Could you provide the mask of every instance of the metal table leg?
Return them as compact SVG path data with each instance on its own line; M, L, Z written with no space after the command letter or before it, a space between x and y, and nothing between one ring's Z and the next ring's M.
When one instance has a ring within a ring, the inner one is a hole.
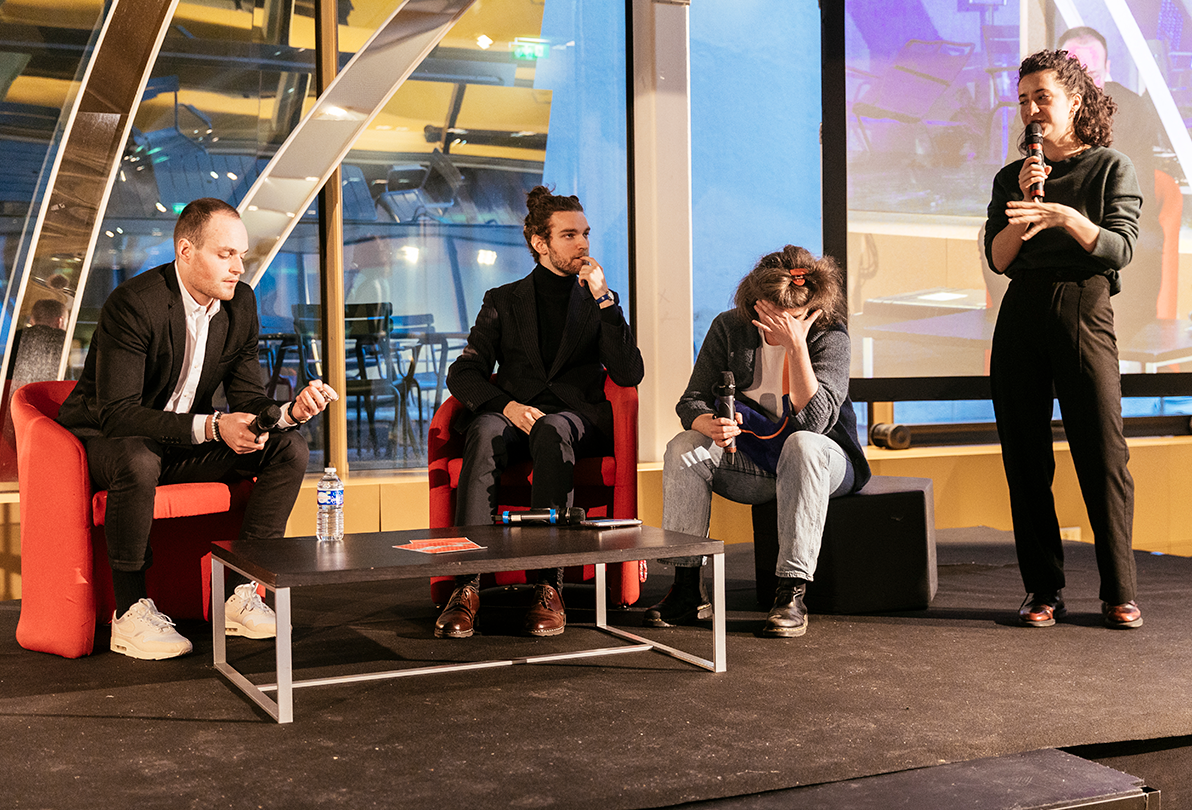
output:
M292 629L291 618L291 598L290 588L280 588L275 590L275 609L277 626L276 645L277 695L278 712L276 718L279 723L290 723L293 719Z
M218 669L226 663L225 595L225 567L222 561L212 556L211 563L211 604L210 612L211 616L214 666Z
M713 604L714 608L713 625L713 664L712 671L719 673L726 671L726 633L725 554L720 554L711 555L713 571Z
M293 719L290 596L289 588L274 590L277 609L277 639L276 656L278 683L275 687L278 691L278 702L266 696L262 688L253 683L227 662L226 647L226 626L224 585L225 581L225 564L213 555L211 582L211 611L213 642L213 662L216 670L226 676L235 686L280 723L290 723Z

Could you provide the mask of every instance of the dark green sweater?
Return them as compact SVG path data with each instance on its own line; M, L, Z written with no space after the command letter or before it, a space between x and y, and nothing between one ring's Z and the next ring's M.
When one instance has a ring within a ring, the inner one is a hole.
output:
M1112 295L1121 290L1119 271L1130 262L1138 235L1142 197L1133 165L1126 156L1109 148L1093 147L1078 155L1058 162L1047 162L1053 169L1044 186L1044 202L1061 203L1076 209L1101 229L1092 253L1085 251L1075 239L1062 228L1054 227L1040 232L1024 243L1004 274L1012 278L1026 276L1061 281L1083 280L1098 274L1108 276ZM1023 199L1017 180L1024 160L1018 160L1004 167L995 177L985 233L985 255L992 269L992 245L994 237L1007 226L1006 203Z

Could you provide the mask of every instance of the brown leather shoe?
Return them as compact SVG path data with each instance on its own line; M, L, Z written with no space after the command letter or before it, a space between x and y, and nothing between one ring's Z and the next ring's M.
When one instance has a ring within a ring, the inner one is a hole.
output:
M563 633L566 625L565 606L558 591L549 584L539 583L535 587L532 607L525 613L524 632L529 635L541 637L554 636Z
M1066 609L1062 597L1058 594L1028 594L1018 612L1019 621L1023 626L1040 627L1054 626L1056 618L1066 615Z
M1132 600L1125 603L1111 606L1107 603L1102 603L1103 622L1105 626L1114 629L1127 629L1139 627L1143 624L1140 610L1136 603Z
M455 588L444 610L436 621L434 636L438 638L467 638L473 636L475 619L479 608L479 592L473 585L465 585Z

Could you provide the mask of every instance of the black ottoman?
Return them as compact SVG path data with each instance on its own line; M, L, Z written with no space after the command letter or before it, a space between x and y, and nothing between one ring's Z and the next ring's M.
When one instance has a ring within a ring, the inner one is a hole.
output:
M932 479L883 476L874 476L859 493L831 500L814 580L808 587L806 602L810 611L820 613L859 613L926 609L938 589ZM766 610L773 604L776 583L774 572L777 555L777 502L773 501L752 507L757 600Z

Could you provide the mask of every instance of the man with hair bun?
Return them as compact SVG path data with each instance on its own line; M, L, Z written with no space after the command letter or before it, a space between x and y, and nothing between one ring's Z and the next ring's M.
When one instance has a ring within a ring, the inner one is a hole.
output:
M605 455L612 447L612 410L603 390L606 375L620 386L635 387L644 377L644 364L615 292L609 289L602 266L588 254L590 229L579 200L539 185L528 193L524 237L537 265L525 278L487 291L463 352L448 370L447 383L450 392L468 408L453 428L466 434L454 522L460 526L490 523L499 501L498 486L503 470L526 458L534 464L530 508L568 508L573 502L573 468L576 457ZM564 632L566 620L561 594L561 568L534 572L535 593L522 630L532 636L553 636ZM479 575L461 576L434 630L436 638L466 638L472 636L479 605Z

